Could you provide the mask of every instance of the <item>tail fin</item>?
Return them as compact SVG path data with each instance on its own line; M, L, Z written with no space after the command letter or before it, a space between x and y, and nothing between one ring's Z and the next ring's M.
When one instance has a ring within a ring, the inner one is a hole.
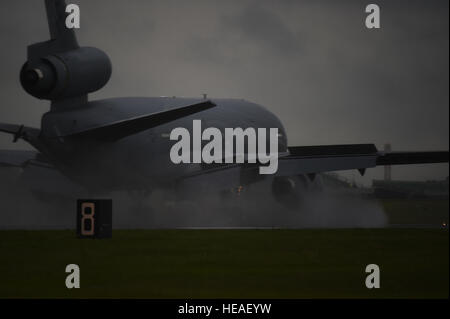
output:
M79 47L74 30L67 28L65 22L68 15L66 12L66 5L65 0L45 0L48 24L51 40L34 44L28 47L28 60L31 61L47 55L69 51L79 48Z

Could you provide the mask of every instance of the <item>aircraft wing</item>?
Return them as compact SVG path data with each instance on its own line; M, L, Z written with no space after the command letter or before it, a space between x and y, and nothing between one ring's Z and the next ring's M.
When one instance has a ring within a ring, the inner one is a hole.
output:
M307 146L301 147L289 147L289 155L279 159L279 167L277 175L282 176L297 174L314 174L323 172L356 169L363 175L366 169L377 166L390 165L415 164L436 163L449 162L449 151L411 152L379 152L374 144L356 144L354 145Z
M373 144L353 144L351 145L309 146L295 147L289 147L289 154L279 158L278 169L274 175L259 175L259 164L215 164L200 171L185 177L180 181L180 185L188 185L192 182L196 184L204 184L206 188L213 188L216 186L221 189L225 189L253 182L265 177L274 176L289 176L305 174L313 179L316 173L356 169L363 175L366 169L378 166L389 165L415 164L434 163L444 163L449 161L449 151L411 152L379 152Z

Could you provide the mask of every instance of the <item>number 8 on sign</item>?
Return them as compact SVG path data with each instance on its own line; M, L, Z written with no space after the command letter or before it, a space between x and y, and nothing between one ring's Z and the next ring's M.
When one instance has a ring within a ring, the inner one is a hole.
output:
M86 202L81 204L81 235L86 236L90 236L94 235L95 219L94 217L95 213L95 204L93 203Z

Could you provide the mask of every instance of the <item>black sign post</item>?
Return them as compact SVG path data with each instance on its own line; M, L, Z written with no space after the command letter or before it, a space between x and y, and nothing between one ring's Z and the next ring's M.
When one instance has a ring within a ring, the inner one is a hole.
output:
M112 238L112 200L98 199L79 199L77 202L77 236L80 238Z

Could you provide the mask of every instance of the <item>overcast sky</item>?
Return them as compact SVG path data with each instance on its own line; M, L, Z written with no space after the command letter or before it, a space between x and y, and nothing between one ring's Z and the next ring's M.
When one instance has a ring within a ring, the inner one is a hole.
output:
M86 0L70 2L81 5L81 29L77 32L80 45L95 46L107 52L113 62L113 75L108 85L101 91L91 95L91 99L121 96L200 96L205 93L212 97L230 97L243 98L263 105L279 116L287 131L290 145L374 143L380 148L389 141L395 150L429 150L449 148L449 42L448 1L425 0L419 1L375 1L381 7L381 30L370 30L365 27L365 7L371 1L259 1L231 0L213 1ZM41 115L49 109L49 102L38 100L26 94L20 86L18 78L19 71L26 58L26 45L49 39L43 1L0 1L0 34L2 46L0 52L0 121L39 127ZM397 179L441 179L448 176L448 164L425 166L395 167L392 175ZM0 136L0 149L29 147L23 142L12 145L10 136ZM382 177L382 168L371 170L363 181Z

